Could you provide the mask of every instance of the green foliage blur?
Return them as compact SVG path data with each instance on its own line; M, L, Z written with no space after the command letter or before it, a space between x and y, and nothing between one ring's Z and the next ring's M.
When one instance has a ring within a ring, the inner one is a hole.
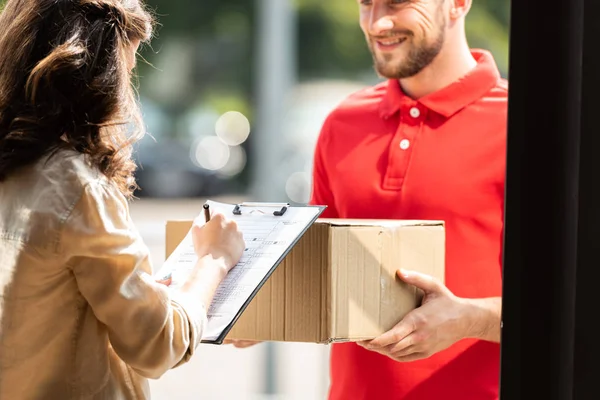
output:
M152 44L141 49L138 70L140 78L140 93L170 115L182 114L199 105L209 106L219 113L234 109L252 117L252 104L256 82L255 57L258 52L256 40L258 1L241 0L215 1L211 2L194 0L146 0L147 6L156 13L159 24ZM372 61L358 23L358 6L355 0L293 0L297 11L296 43L289 43L296 48L299 81L314 79L339 79L361 81L373 81L376 77L372 69ZM503 75L508 74L508 40L510 0L474 0L467 22L467 34L471 46L492 51ZM168 81L178 79L181 90L176 91ZM169 96L164 96L167 88L174 92ZM184 70L186 76L180 76L180 68ZM155 79L163 80L161 86ZM7 0L0 0L0 6Z
M217 108L218 113L237 108L251 116L256 60L256 18L258 3L246 0L230 0L226 2L200 2L196 0L147 0L150 7L156 11L161 25L151 48L143 49L142 54L151 64L159 56L166 39L180 38L195 41L196 59L191 85L195 91L170 103L176 109L198 101L197 94L202 93L202 102L207 102ZM358 2L351 0L293 0L297 11L297 41L289 46L297 46L298 80L321 79L372 80L376 78L372 68L372 60L358 24ZM467 20L467 34L471 46L490 50L494 55L502 74L508 76L508 37L510 10L510 0L475 0ZM148 66L142 64L139 69L142 76L149 73Z

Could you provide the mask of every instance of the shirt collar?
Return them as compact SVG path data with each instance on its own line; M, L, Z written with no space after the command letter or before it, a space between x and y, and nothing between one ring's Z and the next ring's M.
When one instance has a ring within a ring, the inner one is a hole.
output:
M446 87L416 100L429 109L445 117L449 117L480 98L497 84L500 76L497 66L491 53L484 50L472 50L471 52L477 63L476 67L462 78ZM411 99L403 92L397 79L390 79L388 83L386 92L380 104L380 115L384 118L390 117L401 109L403 104L414 104L415 100Z

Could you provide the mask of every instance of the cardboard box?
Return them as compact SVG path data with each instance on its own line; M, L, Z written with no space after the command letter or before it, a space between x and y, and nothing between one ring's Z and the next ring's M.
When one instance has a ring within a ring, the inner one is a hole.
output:
M334 219L318 219L307 231L271 276L237 321L227 337L233 339L327 343L371 339L390 329L419 304L423 294L413 286L405 284L395 274L400 266L432 275L444 282L445 262L445 233L443 221L354 220ZM190 229L192 221L168 221L166 227L166 253L168 257Z

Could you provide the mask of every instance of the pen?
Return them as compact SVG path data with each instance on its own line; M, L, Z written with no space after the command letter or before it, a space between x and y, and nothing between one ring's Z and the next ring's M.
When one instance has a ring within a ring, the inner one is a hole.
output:
M204 204L203 207L204 209L205 221L208 222L210 221L210 215L209 204Z

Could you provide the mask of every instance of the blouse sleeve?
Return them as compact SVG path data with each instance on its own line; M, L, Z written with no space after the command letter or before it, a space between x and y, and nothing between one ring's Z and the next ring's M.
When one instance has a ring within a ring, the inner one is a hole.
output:
M174 293L152 279L152 267L149 257L149 251L131 221L127 201L119 191L106 183L92 182L85 186L81 197L65 222L61 242L79 289L100 322L106 326L111 344L118 356L139 374L148 378L158 378L170 369L188 361L200 342L207 318L205 305L192 300L181 293Z

